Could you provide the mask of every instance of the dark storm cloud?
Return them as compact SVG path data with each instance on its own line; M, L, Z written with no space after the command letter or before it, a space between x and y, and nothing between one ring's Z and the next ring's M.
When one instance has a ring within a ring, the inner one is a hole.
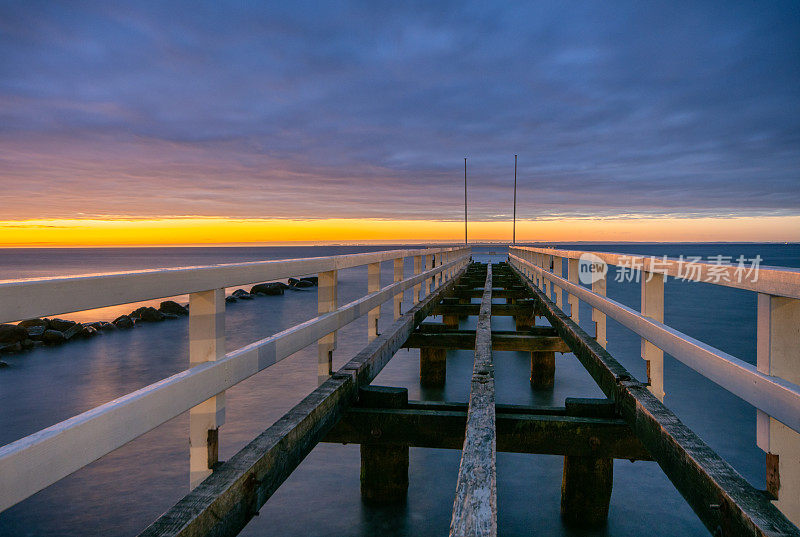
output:
M13 2L0 5L0 207L5 218L93 215L222 215L236 217L313 217L460 218L463 156L469 155L472 216L497 219L510 212L513 153L519 153L520 214L527 218L566 215L724 215L797 214L800 203L800 16L797 3L517 3L254 3L132 3L123 7L104 2L72 4Z

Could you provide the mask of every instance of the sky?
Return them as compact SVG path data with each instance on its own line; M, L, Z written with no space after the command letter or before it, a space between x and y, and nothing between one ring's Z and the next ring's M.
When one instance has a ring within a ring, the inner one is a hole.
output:
M800 5L796 2L109 2L0 2L0 246L26 245L328 241L463 241L464 157L468 157L469 217L476 240L510 239L515 155L519 154L517 206L518 240L745 240L800 241Z

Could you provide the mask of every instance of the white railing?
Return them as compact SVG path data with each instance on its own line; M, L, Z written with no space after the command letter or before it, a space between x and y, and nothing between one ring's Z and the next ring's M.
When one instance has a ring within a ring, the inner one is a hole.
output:
M591 306L597 341L606 347L606 315L642 337L642 357L646 362L650 390L660 399L664 400L663 353L667 353L758 409L757 445L768 454L767 462L776 466L768 469L768 490L779 497L778 506L795 522L800 519L800 467L795 461L800 454L800 315L800 270L779 267L759 267L757 272L732 264L702 263L692 259L690 271L685 260L603 252L592 252L546 248L510 247L509 262L529 278L550 297L555 293L557 306L563 307L562 292L566 292L572 319L578 323L579 300L583 300ZM749 290L758 293L757 362L755 366L687 335L664 324L664 278L669 275L688 280ZM588 253L608 264L641 271L641 312L606 297L606 276L594 276L591 290L579 285L580 258ZM568 277L562 278L562 258L567 260Z
M190 487L198 485L211 471L218 429L224 421L224 393L227 389L317 341L320 359L318 375L321 382L330 375L336 330L369 313L368 338L376 337L380 305L392 299L394 320L400 317L403 291L414 288L414 302L448 280L469 261L470 248L434 248L417 250L398 250L338 256L95 275L0 283L0 322L11 321L186 294L190 295L190 369L186 370L0 448L0 512L184 412L190 411ZM236 350L224 352L224 292L227 287L319 273L318 317ZM337 303L337 270L368 265L368 295L340 307ZM380 288L380 262L393 261L393 283ZM403 258L414 257L414 276L403 279Z

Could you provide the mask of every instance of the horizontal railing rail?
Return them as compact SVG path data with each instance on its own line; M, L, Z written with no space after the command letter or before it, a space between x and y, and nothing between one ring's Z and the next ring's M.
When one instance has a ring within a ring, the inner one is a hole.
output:
M175 417L214 397L242 381L343 327L410 288L419 293L420 284L430 281L435 285L468 263L470 251L466 248L403 250L355 255L221 266L224 270L216 274L224 281L212 280L210 276L219 267L203 267L212 270L189 282L181 282L174 277L179 272L191 279L194 268L129 274L144 288L136 292L113 294L114 289L106 289L118 298L102 299L98 295L91 304L125 303L131 295L146 299L150 292L166 292L166 296L214 288L251 278L256 282L293 275L311 274L315 270L333 270L400 259L406 256L444 256L448 261L436 263L434 267L381 288L347 304L278 333L226 354L214 361L205 362L4 446L0 448L0 512ZM103 280L104 275L80 278L60 278L74 293L89 280L127 286L127 279ZM38 294L47 285L42 281L16 283L32 285ZM155 273L167 273L171 285L158 283ZM62 299L59 304L79 304ZM37 311L47 310L43 304Z

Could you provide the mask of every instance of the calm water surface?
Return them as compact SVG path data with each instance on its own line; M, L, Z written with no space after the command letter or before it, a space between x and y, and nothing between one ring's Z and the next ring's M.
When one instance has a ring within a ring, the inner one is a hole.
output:
M43 348L3 359L12 366L0 371L0 444L5 444L188 368L187 319L181 319L108 334L56 348ZM293 536L440 535L447 534L460 455L459 451L412 448L408 502L402 507L373 508L360 504L358 446L319 445L249 524L242 535L279 534ZM188 418L183 414L1 514L0 535L134 535L186 493L188 480ZM499 524L502 535L707 535L706 531L655 463L616 461L609 525L595 532L574 532L563 527L559 517L561 457L498 453ZM378 250L386 247L157 248L0 250L0 279L6 279L328 255ZM755 445L755 409L668 356L665 360L665 404L759 489L764 487L764 455ZM666 324L755 364L756 294L738 290L669 280L665 290ZM227 391L227 420L221 431L221 458L227 459L316 387L316 350L312 346ZM496 352L498 403L562 405L566 396L597 397L603 395L571 354L558 358L556 384L552 391L533 392L528 384L529 362L525 353ZM315 316L316 289L228 305L226 321L227 349L232 350ZM419 353L401 350L374 383L408 387L411 399L465 401L469 393L471 351L448 352L447 384L443 390L421 390L418 384ZM660 255L761 255L765 264L800 268L800 245L719 244L593 245L587 249ZM609 351L639 379L646 378L637 338L613 321L608 322ZM366 343L366 319L360 319L341 331L334 366L340 367ZM362 296L366 288L366 268L340 271L340 304ZM634 308L639 308L639 285L614 281L611 275L607 295ZM107 319L133 309L133 305L62 316L82 320ZM510 319L494 318L494 329L514 329ZM579 316L590 333L590 311L584 304ZM382 282L391 281L391 264L383 263ZM485 253L496 248L476 249L476 259L487 261ZM384 309L381 326L391 323L389 307ZM461 325L474 328L474 317Z

